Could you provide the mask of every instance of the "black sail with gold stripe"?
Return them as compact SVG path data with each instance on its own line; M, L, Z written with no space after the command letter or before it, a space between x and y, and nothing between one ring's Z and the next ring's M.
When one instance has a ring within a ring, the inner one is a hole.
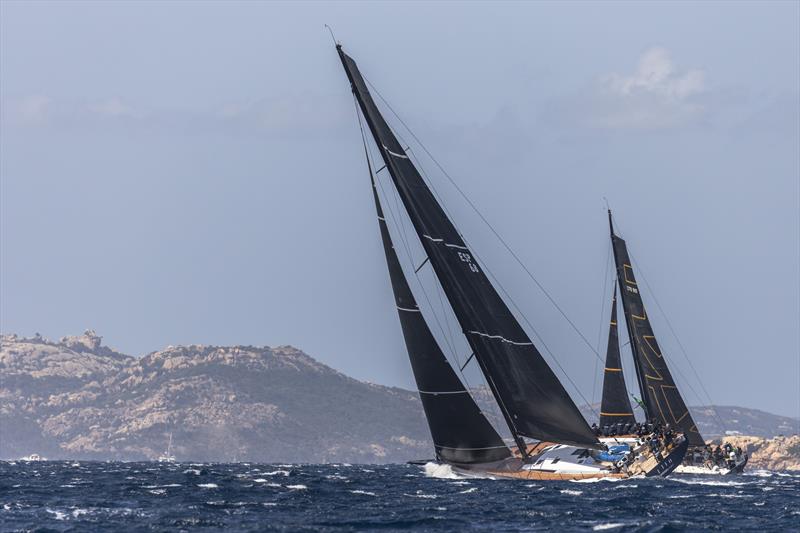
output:
M446 359L425 321L409 286L397 257L379 200L373 178L372 186L384 250L402 330L420 397L433 440L437 459L452 463L469 464L488 463L505 459L511 456L510 451L497 432L483 414Z
M337 46L341 60L359 105L400 197L469 344L520 450L526 449L522 436L594 448L602 447L575 404L492 285L384 119L375 104L355 62Z
M613 298L606 359L604 371L604 376L600 417L600 427L616 424L636 423L627 391L620 356L617 319L617 291L615 285Z
M609 221L618 281L638 380L647 417L650 421L659 421L683 432L688 439L690 446L703 446L704 441L679 391L657 342L640 294L625 241L614 234L610 210Z

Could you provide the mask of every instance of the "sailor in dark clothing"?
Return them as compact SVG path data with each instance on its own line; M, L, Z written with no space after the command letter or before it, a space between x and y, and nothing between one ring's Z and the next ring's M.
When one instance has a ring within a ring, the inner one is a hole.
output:
M600 432L600 431L596 423L593 423L591 427L591 429L593 433L595 436L599 436Z

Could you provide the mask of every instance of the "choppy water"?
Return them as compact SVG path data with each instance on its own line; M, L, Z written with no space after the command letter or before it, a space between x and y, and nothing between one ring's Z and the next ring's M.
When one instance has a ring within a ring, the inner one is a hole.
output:
M445 467L334 465L183 464L44 462L40 463L0 463L0 530L177 530L181 529L307 531L394 530L486 531L571 530L646 531L695 530L699 528L781 530L800 530L800 474L754 472L732 478L685 476L663 479L581 482L528 482L511 480L461 479Z

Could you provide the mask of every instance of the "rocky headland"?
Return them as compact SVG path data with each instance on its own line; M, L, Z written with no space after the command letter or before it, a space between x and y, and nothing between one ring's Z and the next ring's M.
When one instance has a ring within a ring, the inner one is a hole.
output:
M292 346L268 347L242 346L173 346L139 357L128 356L103 345L101 337L89 331L52 342L38 335L31 338L8 335L0 336L0 459L15 459L34 452L49 458L139 460L155 459L164 452L171 434L174 454L180 460L207 461L314 462L396 462L431 457L432 451L428 430L416 392L361 382L332 369ZM696 420L707 437L744 432L755 436L726 436L749 451L753 467L780 470L800 470L800 436L774 437L797 433L797 420L739 407L693 408ZM491 401L487 391L475 391L479 404Z

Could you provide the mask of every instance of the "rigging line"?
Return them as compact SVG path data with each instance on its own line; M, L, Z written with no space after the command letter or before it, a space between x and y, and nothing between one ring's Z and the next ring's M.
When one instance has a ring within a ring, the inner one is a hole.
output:
M398 227L397 220L388 200L388 196L385 191L382 183L379 179L375 179L386 202L386 205L395 227ZM354 94L354 102L356 107L356 111L363 143L366 149L368 147L359 108ZM445 344L452 353L456 353L454 347L448 344L443 328L436 313L434 312L434 318L445 339ZM429 308L434 309L431 303L426 290L419 277L415 273L415 277L422 291ZM404 243L404 247L408 259L413 267L413 258L408 243L400 239ZM371 163L372 156L371 152L367 149L368 162L374 169L374 163Z
M632 261L641 274L646 286L656 305L664 318L667 325L673 337L677 342L684 357L688 363L693 373L695 378L703 391L705 395L705 401L709 401L709 405L714 411L719 423L723 423L721 418L716 411L715 404L703 384L683 345L677 335L668 317L661 306L646 278L644 272L632 254L629 252ZM678 366L676 364L675 368L698 399L703 399L697 392ZM662 353L665 358L667 357Z
M580 389L565 370L536 329L526 316L490 269L486 267L484 262L470 245L470 251L475 257L481 266L491 277L511 303L513 307L531 329L537 337L552 361L554 362L561 371L563 375L569 382L584 402L589 408L595 416L599 416L593 407L581 392Z
M421 173L424 182L431 190L437 201L451 221L455 220L433 182L430 178L414 152L409 148L405 149L412 152L409 157L413 157L412 161ZM430 152L421 144L414 134L392 108L375 87L362 73L362 77L366 82L375 92L391 112L412 136L428 155L432 159ZM402 145L410 146L406 139L387 122L387 125L395 136L400 140ZM456 227L456 231L463 237Z
M508 244L494 228L476 206L446 171L443 167L427 148L419 139L369 80L364 78L369 85L411 135L464 199L491 231L526 273L534 282L551 303L590 349L597 358L601 358L599 354L579 329L527 267Z
M629 250L629 255L633 264L640 273L643 280L658 309L664 318L673 337L677 342L684 357L688 363L697 381L705 395L705 401L696 391L692 386L691 382L684 376L680 368L675 364L676 369L695 396L702 401L708 402L713 411L718 423L724 428L724 423L718 412L712 399L706 389L684 347L677 335L667 315L660 304L648 281L645 273L641 266L636 260L633 254ZM662 357L666 357L662 349ZM617 227L621 230L618 220Z
M461 195L500 241L508 251L569 323L599 360L600 356L591 344L528 269L477 208L444 169L420 140L396 112L372 83L365 77L366 81L384 103L391 112L405 128ZM535 333L544 347L561 371L593 413L597 416L597 412L592 407L575 384L549 349L541 336L489 269L484 266L509 300L528 325ZM440 204L449 217L453 219L432 183L427 183L437 197ZM470 246L471 252L480 260L474 249ZM403 143L407 144L402 136L398 134ZM465 240L464 235L459 235Z
M600 312L600 324L598 332L597 350L599 353L602 338L602 334L604 323L604 311L607 298L607 288L609 275L610 251L610 244L607 248L607 255L605 263L604 284L602 294ZM599 361L596 357L595 362L595 367L593 377L593 383L592 402L594 405L596 398L596 391L598 379L598 367Z

